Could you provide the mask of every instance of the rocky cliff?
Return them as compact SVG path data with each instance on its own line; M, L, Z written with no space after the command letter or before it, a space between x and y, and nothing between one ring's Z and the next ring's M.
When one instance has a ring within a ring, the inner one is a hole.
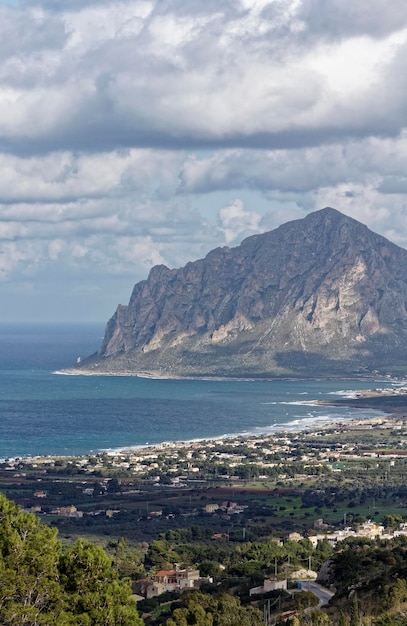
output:
M163 265L153 267L147 279L136 284L127 307L120 305L107 325L104 340L97 354L83 361L79 367L101 372L138 372L152 375L254 377L302 375L360 375L374 371L406 372L407 318L407 252L371 231L367 227L331 208L309 214L306 218L287 223L272 231L247 238L236 248L223 247L213 250L203 259L192 262L179 269L169 269Z

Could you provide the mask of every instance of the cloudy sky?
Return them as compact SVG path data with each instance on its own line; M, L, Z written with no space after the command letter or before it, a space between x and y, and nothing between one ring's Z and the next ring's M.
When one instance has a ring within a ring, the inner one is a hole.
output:
M407 3L403 0L125 0L0 0L0 321L107 321L119 303L127 304L134 283L146 277L152 265L162 263L174 268L201 257L216 246L239 244L243 237L270 229L328 205L354 217L402 246L407 248Z

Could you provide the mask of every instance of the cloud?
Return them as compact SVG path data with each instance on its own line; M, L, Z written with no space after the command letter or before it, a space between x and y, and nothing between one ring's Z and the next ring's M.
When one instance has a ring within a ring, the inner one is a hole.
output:
M251 234L258 232L261 219L261 215L255 212L245 211L243 203L240 199L236 199L230 204L222 208L219 212L219 229L224 235L226 243L228 244L236 240L239 236Z
M333 187L342 183L368 184L376 186L381 193L403 192L407 165L407 133L403 132L396 138L373 138L300 149L265 151L232 150L220 151L201 158L191 155L184 161L180 175L180 193L205 193L228 189L247 189L260 190L267 194L273 192L305 194L321 187Z
M0 152L0 203L49 202L67 203L78 198L84 199L118 197L143 190L148 183L154 196L154 187L161 197L169 197L173 194L177 185L177 180L181 155L160 151L131 149L87 154L77 154L69 152L59 152L44 156L34 156L23 158ZM3 210L3 217L7 215L7 211Z
M288 220L330 204L407 247L406 197L407 187L407 5L401 0L389 4L381 0L193 0L69 0L23 0L0 7L0 277L8 298L29 283L39 311L51 293L60 293L65 283L73 299L102 293L108 283L114 309L119 287L143 278L156 262L178 267L220 245L234 245L247 235L273 228Z
M26 242L25 246L20 246L17 242L4 242L0 248L0 280L6 280L17 268L22 267L24 276L32 274L38 266L43 256L41 243L37 242Z
M154 2L96 2L56 9L55 3L3 10L6 17L5 33L21 32L22 38L7 37L8 44L3 50L4 63L0 72L0 148L23 155L59 150L104 151L133 147L178 149L239 147L280 148L333 142L340 137L355 137L398 132L405 120L406 91L387 79L394 64L404 63L406 9L400 10L399 20L394 19L395 11L377 0L372 5L362 2L354 10L349 2L334 2L332 14L316 0L266 2L206 3ZM345 16L356 18L346 28ZM392 119L385 113L392 102ZM386 98L384 87L392 87ZM374 98L376 107L366 106Z
M372 0L368 2L355 2L351 0L331 0L327 3L323 0L303 0L298 6L297 16L310 31L316 35L333 39L364 35L368 35L372 37L381 38L400 28L400 24L406 23L407 18L407 6L403 0L394 0L390 7L386 0Z

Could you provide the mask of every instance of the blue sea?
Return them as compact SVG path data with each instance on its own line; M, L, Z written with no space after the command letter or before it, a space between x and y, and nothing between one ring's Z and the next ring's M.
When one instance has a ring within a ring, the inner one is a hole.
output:
M355 381L287 380L280 381L160 380L123 376L75 376L56 373L98 350L105 329L100 325L22 325L0 324L0 458L45 455L78 455L105 450L127 448L166 441L181 441L210 438L236 434L258 434L283 430L300 430L313 425L357 417L368 417L376 415L374 411L308 405L309 401L327 399L356 390L392 384Z

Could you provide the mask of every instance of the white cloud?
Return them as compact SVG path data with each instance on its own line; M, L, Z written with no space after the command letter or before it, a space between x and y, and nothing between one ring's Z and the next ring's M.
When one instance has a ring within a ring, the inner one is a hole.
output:
M298 5L297 17L305 23L309 32L316 36L323 37L327 40L342 39L347 37L367 34L376 38L381 38L399 28L401 24L407 21L407 7L404 0L393 0L390 6L386 0L375 0L354 2L354 0L330 0L326 2L322 0L302 0Z
M38 298L69 281L72 297L101 292L110 275L116 282L141 280L155 262L178 266L206 254L214 246L236 243L246 235L262 231L326 205L342 210L407 247L407 71L407 4L402 0L329 0L167 0L69 0L25 0L0 9L0 277L16 287L30 283Z
M149 236L145 237L121 237L116 240L116 244L117 256L120 260L119 271L122 271L123 262L124 264L140 265L148 270L155 265L160 264L165 264L165 260L160 253L160 246Z
M75 154L68 152L57 152L50 155L22 158L4 153L0 155L0 202L13 202L26 203L24 208L20 208L16 212L28 211L28 202L57 202L66 203L70 200L121 196L142 191L150 185L150 193L159 188L161 195L173 194L176 186L181 155L165 152L155 152L150 149L133 149L92 154ZM0 215L6 216L11 212L4 208ZM60 210L69 212L69 207ZM32 211L37 212L31 203Z
M55 239L51 241L50 242L48 248L48 255L50 260L52 261L56 261L60 256L65 249L66 245L64 241L60 239Z
M356 11L346 2L347 12L355 16L359 27L349 24L347 31L341 20L346 11L335 1L331 17L317 1L289 0L237 3L232 10L230 3L192 3L191 7L178 1L164 4L156 0L151 2L96 2L81 9L70 5L57 12L27 5L22 9L5 9L6 31L24 33L22 50L18 36L3 51L5 62L0 71L0 144L19 152L64 149L98 150L134 146L198 147L211 144L222 148L230 145L270 147L306 143L310 145L330 141L335 134L347 137L369 134L380 119L384 130L390 122L385 119L387 99L379 98L375 107L367 107L367 99L376 98L387 84L386 74L399 56L404 59L406 12L401 10L399 20L389 20L379 40L366 2L359 3L364 8ZM395 99L393 124L400 126L407 96L394 85L390 96ZM377 0L371 13L384 18L395 12ZM326 23L325 31L316 29L313 20L319 11ZM342 25L339 39L337 31L338 20Z
M0 280L6 280L16 269L21 268L24 276L32 274L38 266L41 260L44 256L41 242L25 242L25 246L15 242L5 242L0 245Z
M245 188L261 190L265 193L275 192L304 194L320 188L335 187L340 184L358 184L372 186L383 194L404 191L407 187L407 133L403 132L396 138L373 138L339 143L318 147L286 150L264 151L231 150L219 151L204 158L188 157L183 164L180 179L180 188L183 193L202 193L227 189L241 189ZM383 202L388 201L383 196Z
M220 209L219 214L219 228L224 235L226 243L230 243L236 240L239 236L251 234L258 232L261 220L261 215L255 212L245 211L243 203L240 199L236 199L230 204Z

